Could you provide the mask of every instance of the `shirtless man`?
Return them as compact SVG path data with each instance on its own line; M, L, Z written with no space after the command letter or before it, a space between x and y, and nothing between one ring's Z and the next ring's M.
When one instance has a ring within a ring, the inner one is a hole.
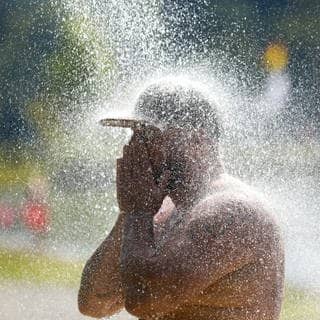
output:
M120 214L112 231L88 261L83 272L78 300L80 312L93 317L110 316L123 308L140 319L179 320L279 320L283 293L284 271L284 253L279 229L272 217L271 211L260 196L246 185L226 174L219 156L219 125L214 107L200 91L179 84L159 83L148 88L140 97L135 110L146 119L161 126L161 130L151 127L147 130L135 130L130 142L124 147L122 159L117 160L117 192Z

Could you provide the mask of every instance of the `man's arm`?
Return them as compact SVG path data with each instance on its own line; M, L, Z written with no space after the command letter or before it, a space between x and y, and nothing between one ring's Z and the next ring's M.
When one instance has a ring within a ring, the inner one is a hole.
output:
M144 213L134 213L125 217L123 246L121 256L121 272L124 284L125 306L128 311L138 317L144 317L157 314L168 314L182 305L194 302L194 298L199 296L202 291L219 279L251 262L256 258L254 249L258 236L257 225L254 221L254 214L249 207L241 203L234 202L217 204L213 204L207 201L194 208L192 215L197 217L190 222L187 228L177 233L174 238L169 239L163 247L157 249L153 236L153 227L152 214Z
M120 262L120 257L121 243L123 224L123 214L120 214L114 227L109 235L98 248L86 264L83 271L78 296L78 304L80 312L86 315L98 318L111 315L123 308L123 293L119 270Z

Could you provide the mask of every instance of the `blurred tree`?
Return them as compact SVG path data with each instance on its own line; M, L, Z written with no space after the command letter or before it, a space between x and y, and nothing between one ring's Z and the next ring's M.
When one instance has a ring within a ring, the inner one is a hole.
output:
M0 81L1 85L0 98L0 146L5 149L5 154L20 153L28 140L29 156L37 149L41 148L41 139L35 139L44 132L50 133L57 123L60 113L70 111L72 105L73 110L81 104L69 103L82 95L94 94L90 83L90 79L110 71L112 67L112 59L110 51L106 50L97 34L84 17L75 17L58 2L47 0L14 0L1 2L0 7ZM34 148L30 148L30 142L33 142Z
M257 73L259 61L259 50L261 50L261 46L259 46L259 40L256 36L257 18L257 9L252 1L243 1L227 0L222 2L214 0L209 1L203 0L193 0L189 1L175 0L164 0L163 5L163 16L166 27L166 32L165 36L170 40L166 42L168 49L176 59L187 56L198 56L199 59L214 57L222 58L230 62L223 67L227 68L233 66L243 69L248 73L255 74L259 77ZM241 80L245 81L253 81L253 77L248 77Z
M295 0L228 0L224 1L210 0L164 0L162 8L163 16L166 25L165 42L166 48L176 60L189 56L197 56L199 60L209 57L213 53L220 52L220 56L244 71L246 78L240 80L254 89L264 77L264 72L261 61L262 53L270 43L284 43L288 47L289 57L288 71L293 82L293 96L291 110L291 118L305 115L308 122L313 121L316 117L317 126L320 127L320 93L319 89L320 75L320 22L319 18L320 10L320 2L316 0L299 1Z
M293 81L294 97L292 111L300 113L307 127L311 120L316 126L320 127L320 93L319 89L320 81L320 22L319 18L320 12L320 2L316 0L308 0L306 1L291 1L288 12L278 24L279 31L288 43L291 60L289 67L289 71Z
M42 9L40 1L31 1L29 2L16 0L3 2L1 6L0 35L0 81L1 85L0 98L0 108L1 112L0 123L0 139L1 147L5 150L1 155L10 161L19 158L21 153L26 145L30 146L34 141L35 133L25 112L24 107L28 100L32 98L39 90L41 80L40 71L45 59L44 54L53 50L55 44L52 31L57 22L52 15L48 11L47 18L43 17Z

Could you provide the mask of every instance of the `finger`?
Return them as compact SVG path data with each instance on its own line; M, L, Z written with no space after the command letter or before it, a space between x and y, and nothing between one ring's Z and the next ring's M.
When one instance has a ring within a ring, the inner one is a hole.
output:
M144 145L140 145L139 148L134 148L136 149L131 148L130 150L132 159L133 159L132 164L132 170L131 172L132 176L132 180L133 180L135 184L143 184L149 186L155 186L155 183L151 166L150 161L147 154L146 149Z
M156 127L152 126L146 126L144 129L145 132L146 142L154 140L156 137L161 136L162 136L162 133L160 129Z
M130 142L130 146L133 146L134 148L138 148L142 145L144 145L150 164L155 175L158 176L161 171L160 169L163 165L166 159L166 148L163 147L162 133L160 129L154 126L148 126L135 130L134 134ZM141 153L145 154L144 149Z
M132 163L135 163L135 167L139 162L142 167L146 167L146 163L142 163L145 162L149 157L149 155L146 149L145 141L145 137L144 133L142 129L136 129L129 143L130 152L129 153L132 160ZM149 162L150 164L150 159Z
M145 145L144 144L140 144L139 147L134 150L131 151L135 153L136 162L135 160L136 171L137 170L141 172L145 172L153 174L151 162ZM131 156L134 157L134 155Z
M118 188L122 185L124 178L123 180L124 176L123 161L123 159L121 158L116 160L116 178L117 188Z
M131 158L132 159L137 160L134 162L138 162L142 164L150 163L148 151L146 145L146 140L145 133L143 129L136 129L129 144L128 153Z
M116 161L116 173L118 174L125 171L126 169L124 165L125 161L126 160L122 158L118 158Z
M145 143L147 147L148 150L151 150L154 145L157 144L162 141L162 137L160 129L153 127L149 126L151 127L146 127L145 138Z
M117 159L116 160L116 166L118 172L119 168L120 170L122 165L123 159L124 158L119 158Z
M130 181L131 177L131 165L129 161L130 159L128 156L127 159L122 158L118 159L117 160L117 168L116 175L117 183L120 187L126 184Z
M149 157L155 176L159 177L164 166L167 158L167 149L165 141L163 139L163 135L160 129L153 127L150 128L150 133L148 133L146 141L146 146Z
M129 155L128 149L129 151L130 147L129 145L125 145L123 148L123 159L128 159Z
M120 195L123 195L124 193L124 187L125 183L124 176L123 161L123 159L119 158L121 159L117 159L116 166L116 178L117 196L118 202L121 200Z
M130 143L129 141L129 146L135 146L137 145L145 142L145 134L144 129L135 129L131 138Z
M166 170L161 177L161 179L159 183L159 189L162 191L166 191L168 186L169 180L171 177L171 172L170 170Z

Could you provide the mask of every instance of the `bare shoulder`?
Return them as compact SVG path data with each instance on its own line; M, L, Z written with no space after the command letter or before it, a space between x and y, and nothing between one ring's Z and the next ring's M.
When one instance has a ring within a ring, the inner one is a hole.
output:
M252 188L244 183L224 173L213 185L210 193L195 206L191 214L191 218L189 228L191 232L204 235L208 234L216 238L221 237L224 235L239 237L239 234L243 234L243 238L259 241L264 240L268 241L271 239L262 239L263 236L268 236L280 238L280 230L275 218L275 213L273 208L264 197Z
M241 217L250 218L251 223L254 220L267 223L273 221L276 215L275 211L271 203L260 193L253 188L237 179L224 173L216 180L207 196L201 200L193 210L193 216L195 219L200 218L210 218L210 217L235 215Z

